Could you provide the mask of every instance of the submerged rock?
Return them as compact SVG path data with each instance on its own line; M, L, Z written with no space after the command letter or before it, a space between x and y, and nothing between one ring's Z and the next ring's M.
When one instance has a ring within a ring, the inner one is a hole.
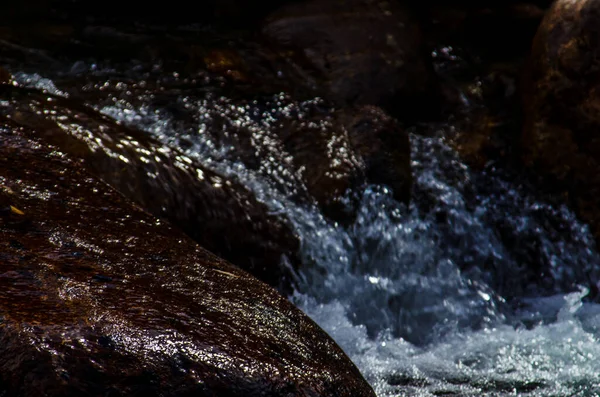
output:
M209 253L175 230L132 205L124 197L89 175L63 153L32 137L30 130L5 121L0 126L0 331L0 394L7 396L133 396L192 396L374 396L373 392L341 349L315 324L274 290L235 267Z
M40 136L74 157L83 159L86 168L148 211L173 223L209 250L250 272L260 279L287 292L294 277L292 267L297 265L298 240L289 226L276 217L245 188L182 154L175 148L169 148L156 141L147 134L118 124L111 119L77 102L33 90L4 86L0 93L11 104L2 111L17 124L34 128Z
M525 81L524 106L525 121L522 136L524 162L540 177L542 186L548 191L563 195L580 217L590 224L597 240L600 241L600 133L600 71L597 66L600 61L600 0L565 1L559 0L548 11L536 35Z
M321 95L340 105L378 105L400 118L412 119L425 115L433 115L438 111L438 88L433 70L421 41L421 34L417 21L408 10L393 2L374 0L355 0L349 1L327 0L315 0L295 3L283 7L268 16L262 30L264 35L295 68L289 68L297 72L284 77L297 79L297 84L310 88L314 94Z

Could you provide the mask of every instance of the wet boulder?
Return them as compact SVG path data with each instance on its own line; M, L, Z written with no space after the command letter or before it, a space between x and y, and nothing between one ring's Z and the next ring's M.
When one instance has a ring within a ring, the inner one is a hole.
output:
M400 126L397 121L381 109L374 106L357 106L343 109L328 115L318 114L306 120L294 120L279 131L279 135L287 152L292 156L292 162L296 171L301 177L309 193L316 199L325 215L332 219L344 223L353 218L351 192L363 187L367 183L385 184L392 189L394 197L399 201L407 203L410 198L410 188L412 181L410 166L410 147L408 135Z
M3 396L189 396L292 396L374 396L373 392L341 349L314 323L274 290L243 271L202 249L186 236L132 204L123 196L89 174L62 152L37 138L34 131L4 120L0 125L0 391Z
M546 15L535 38L524 84L523 102L525 121L522 133L523 159L539 179L540 184L546 190L563 196L583 220L589 223L597 239L600 238L600 72L598 66L600 59L600 1L594 0L568 1L560 0L555 2Z
M412 173L410 163L410 144L408 132L392 117L380 108L373 106L363 106L342 111L340 115L341 123L347 131L351 145L360 156L364 163L367 182L387 185L392 189L393 195L399 202L409 203L412 181Z
M271 44L292 66L282 70L283 78L295 79L295 84L303 86L341 106L350 105L377 105L405 120L438 113L438 87L427 53L422 44L420 28L414 16L405 8L395 2L372 0L341 1L337 0L313 0L294 3L283 7L272 13L266 19L261 32Z
M268 208L257 200L253 194L243 186L208 168L173 148L166 147L142 131L120 125L110 118L76 101L33 90L5 85L0 90L0 95L8 102L2 113L18 125L36 129L38 134L73 157L82 159L85 167L146 210L176 225L207 249L239 266L283 292L289 293L294 277L299 243L290 225L270 213Z

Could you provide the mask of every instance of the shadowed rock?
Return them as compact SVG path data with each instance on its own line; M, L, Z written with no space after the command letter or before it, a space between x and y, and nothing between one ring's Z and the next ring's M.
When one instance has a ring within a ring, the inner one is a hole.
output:
M409 203L412 181L412 175L410 165L410 145L408 133L399 125L397 121L381 109L373 106L364 106L357 109L351 109L341 112L340 118L342 123L347 130L352 147L361 157L365 164L365 172L368 182L388 185L393 191L393 196L400 202Z
M600 236L600 70L600 0L565 1L561 0L554 3L546 15L534 41L527 75L525 79L524 102L525 121L522 138L524 162L540 177L541 185L548 191L563 195L581 218L590 223L597 240Z
M413 118L428 114L433 115L438 109L438 90L433 71L421 42L420 29L415 19L407 10L394 2L371 0L338 1L334 0L315 0L295 3L281 8L268 17L262 30L264 34L296 68L299 73L298 83L311 88L313 92L331 100L339 105L358 104L378 105L395 115L405 118Z
M122 196L90 176L64 154L31 137L32 131L3 122L0 127L0 394L7 396L176 396L375 396L346 356L322 330L274 290L235 267L200 248L185 236L132 205Z
M379 108L372 106L361 106L340 110L329 116L317 115L309 120L296 120L289 123L279 134L287 151L291 154L296 171L300 174L310 193L317 200L325 214L332 219L344 222L353 217L352 210L344 201L345 194L349 191L356 190L368 183L376 183L385 184L392 188L394 196L398 201L407 203L410 198L410 189L412 178L410 167L410 147L408 135L395 120Z
M111 119L68 99L47 95L37 91L5 86L0 89L0 95L11 101L3 112L17 124L35 128L40 135L74 157L83 159L85 167L150 212L171 221L206 248L248 271L262 280L287 292L293 277L290 263L296 265L297 239L289 227L273 215L245 188L206 168L172 148L165 147L144 133L118 125Z

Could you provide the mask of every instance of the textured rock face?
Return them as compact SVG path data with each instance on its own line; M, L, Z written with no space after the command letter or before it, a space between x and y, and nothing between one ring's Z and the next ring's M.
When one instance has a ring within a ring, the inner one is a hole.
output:
M122 196L91 177L62 153L31 137L32 131L5 120L0 127L0 381L0 394L7 396L123 396L127 395L162 396L251 396L374 396L372 391L346 356L324 332L271 288L199 247L186 237L132 205Z
M263 28L263 34L289 58L303 74L303 79L298 79L299 83L310 87L314 92L334 101L339 105L360 104L378 105L395 115L407 118L418 117L423 111L435 113L438 97L433 70L426 60L426 52L422 46L418 23L410 13L395 2L368 0L339 1L335 0L315 1L297 2L280 9L268 17Z
M286 263L296 264L298 241L290 228L274 216L243 187L208 169L173 149L166 148L144 133L118 125L112 120L74 101L47 95L37 91L4 86L0 93L11 104L3 110L17 124L33 127L48 141L75 157L83 159L86 168L155 215L171 221L207 249L243 268L261 280L288 292L292 276Z
M600 114L600 46L598 40L600 36L600 1L594 0L568 1L556 1L545 17L535 38L524 90L524 112L526 118L522 137L524 161L541 177L543 184L548 190L563 194L582 218L590 224L597 238L600 237Z

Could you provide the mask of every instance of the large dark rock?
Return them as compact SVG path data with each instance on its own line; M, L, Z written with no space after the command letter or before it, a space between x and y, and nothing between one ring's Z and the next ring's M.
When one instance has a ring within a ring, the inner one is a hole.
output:
M348 191L356 191L367 183L378 183L387 185L392 189L394 197L399 201L407 203L410 198L410 190L412 179L410 164L410 147L408 134L399 126L398 122L381 109L373 106L348 107L329 115L318 114L309 119L290 121L279 133L285 148L291 155L296 172L300 174L309 192L319 203L325 215L337 221L345 222L353 217L351 205L346 200Z
M387 185L392 189L393 195L399 202L409 203L412 181L412 173L410 163L410 145L408 132L400 126L398 122L381 109L373 106L363 106L356 109L342 110L340 116L341 122L348 134L351 145L355 151L361 158L364 163L367 182Z
M316 325L274 290L246 273L200 248L185 236L134 206L121 195L82 170L79 163L42 141L31 138L32 131L5 121L0 126L0 391L3 396L282 396L374 396L373 392L340 348Z
M262 30L264 35L295 68L296 75L291 73L285 78L296 78L297 83L310 88L314 93L329 99L341 106L358 104L379 105L394 115L409 119L436 114L439 105L438 86L426 51L423 47L418 23L408 10L395 2L372 0L341 1L337 0L315 0L299 2L283 7L268 16Z
M581 218L590 224L596 238L600 240L600 70L600 0L565 1L561 0L554 3L546 15L535 38L524 88L524 107L525 121L522 137L524 162L540 177L542 186L548 191L561 194L570 203Z
M18 124L35 128L41 136L72 156L83 159L86 168L150 212L171 222L182 229L205 248L241 267L267 283L287 293L294 275L290 265L297 265L298 240L291 228L276 217L244 187L209 169L179 152L176 148L165 147L145 133L117 124L111 119L75 101L32 90L6 85L0 88L0 96L10 102L1 112Z

